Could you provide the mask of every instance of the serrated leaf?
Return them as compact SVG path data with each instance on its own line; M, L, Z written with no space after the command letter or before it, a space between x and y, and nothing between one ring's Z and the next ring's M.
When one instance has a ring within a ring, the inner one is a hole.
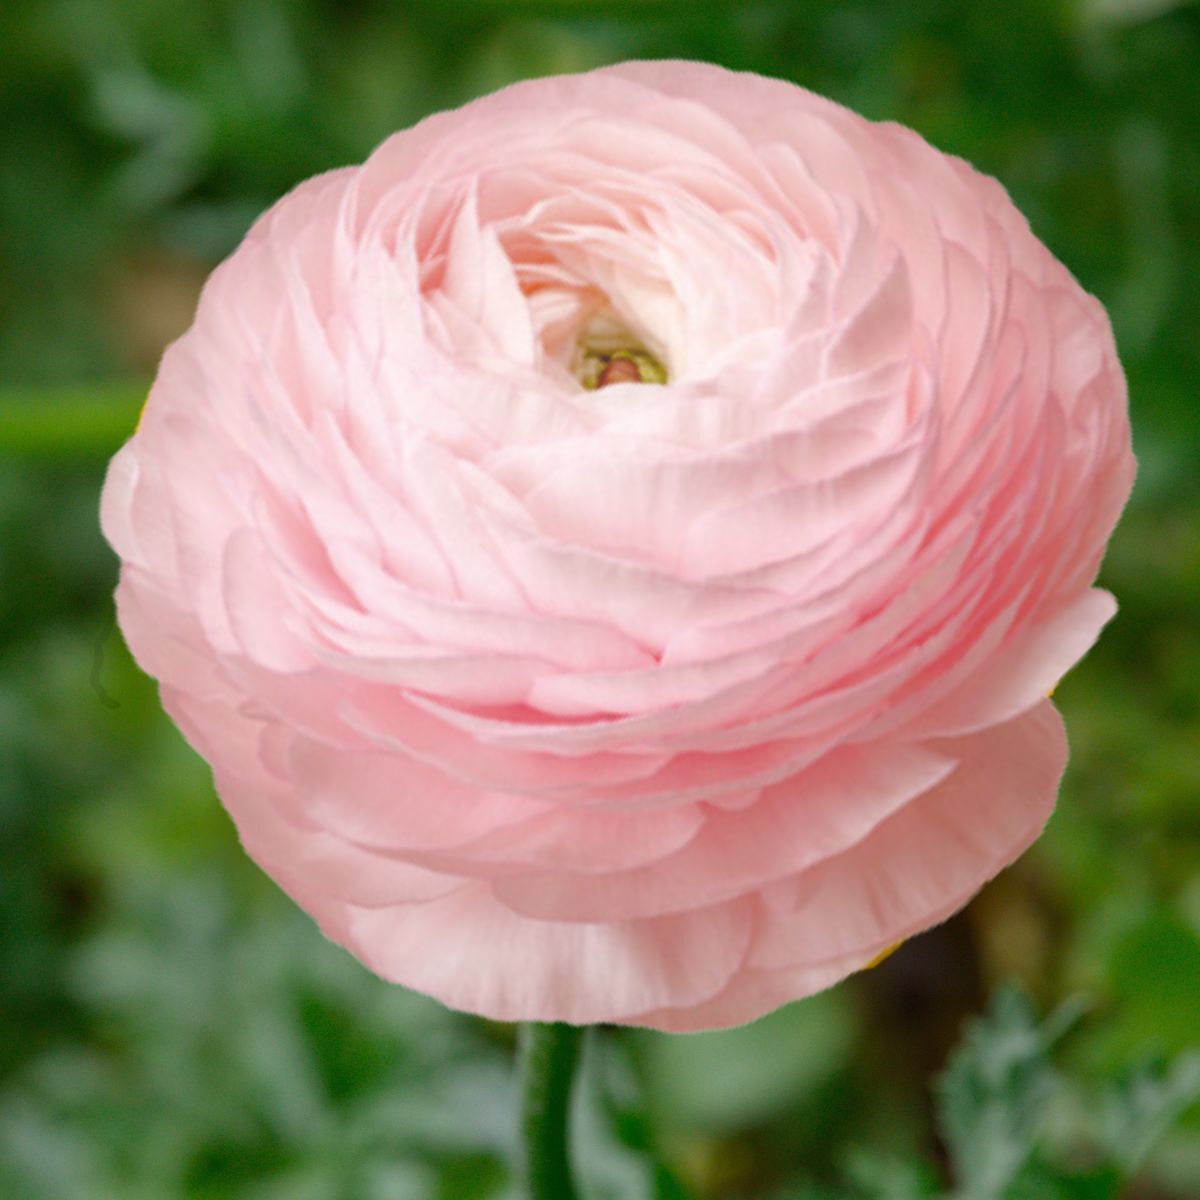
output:
M1083 1006L1073 1001L1040 1024L1027 997L1013 986L999 988L986 1015L973 1023L937 1085L940 1129L950 1155L959 1196L964 1200L1004 1200L1009 1188L1031 1156L1045 1109L1057 1081L1047 1051L1080 1017Z
M1112 1085L1102 1101L1100 1123L1101 1137L1104 1145L1123 1172L1129 1173L1136 1169L1153 1145L1185 1111L1200 1099L1200 1051L1180 1056L1169 1068L1160 1063L1145 1063L1122 1083Z

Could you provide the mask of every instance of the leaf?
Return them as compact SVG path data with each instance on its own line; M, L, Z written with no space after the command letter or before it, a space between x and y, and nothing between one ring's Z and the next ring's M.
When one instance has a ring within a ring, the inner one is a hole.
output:
M1200 1029L1197 1019L1197 982L1200 978L1200 937L1182 914L1163 904L1150 911L1115 943L1108 966L1112 1001L1119 1018L1109 1036L1115 1056L1126 1061L1142 1057L1147 1048L1165 1055L1188 1051L1197 1045Z
M594 1029L585 1044L583 1062L572 1112L579 1172L590 1200L686 1200L687 1193L668 1167L659 1160L653 1130L642 1096L644 1092L628 1053L627 1043L621 1036L605 1036L605 1031Z
M1015 987L1007 986L997 990L987 1014L969 1026L965 1037L937 1085L940 1130L946 1142L961 1200L1001 1200L1031 1156L1047 1103L1055 1089L1056 1076L1047 1051L1080 1017L1083 1005L1069 1001L1040 1026L1028 998Z
M1063 1174L1034 1159L1017 1177L1006 1193L1006 1200L1118 1200L1121 1179L1119 1173L1110 1167L1101 1167L1081 1173Z
M1187 1109L1200 1100L1200 1051L1181 1055L1169 1068L1160 1063L1147 1063L1139 1067L1124 1083L1112 1085L1102 1100L1100 1112L1100 1131L1103 1144L1124 1173L1131 1173L1138 1167L1154 1144Z
M865 1200L927 1200L937 1194L938 1188L935 1174L928 1165L866 1150L860 1150L850 1155L846 1164L846 1176L855 1186L855 1195Z
M0 393L0 453L40 459L62 460L81 457L103 457L113 454L133 432L148 389L145 385L116 383L47 390L6 390Z
M828 993L790 1004L752 1023L732 1029L692 1034L682 1038L642 1037L652 1105L670 1116L672 1132L723 1134L767 1120L812 1096L847 1063L853 1044L852 1014L834 994Z

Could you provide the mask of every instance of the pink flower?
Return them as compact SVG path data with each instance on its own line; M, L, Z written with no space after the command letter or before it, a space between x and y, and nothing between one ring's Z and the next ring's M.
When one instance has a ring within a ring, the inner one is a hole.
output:
M1067 746L1047 694L1115 611L1111 596L1090 586L1133 477L1123 378L1103 309L1036 240L999 185L900 126L873 124L796 86L691 62L646 62L517 85L390 138L362 165L308 180L269 211L206 285L192 329L166 353L139 431L113 461L103 497L105 532L122 559L119 620L141 665L161 681L164 705L206 760L249 853L341 944L380 975L490 1018L630 1023L682 1030L737 1024L844 978L895 942L946 918L1035 839L1052 808Z

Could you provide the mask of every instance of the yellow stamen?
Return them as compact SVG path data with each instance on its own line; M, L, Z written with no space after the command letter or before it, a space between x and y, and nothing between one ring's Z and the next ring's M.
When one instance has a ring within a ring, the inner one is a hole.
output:
M572 366L573 373L585 389L592 390L618 383L664 384L668 382L668 371L662 360L657 357L630 330L608 315L596 314L580 331Z
M619 382L662 384L667 383L667 373L662 364L647 351L639 347L624 348L617 350L601 350L589 347L583 349L579 377L585 389L593 390Z

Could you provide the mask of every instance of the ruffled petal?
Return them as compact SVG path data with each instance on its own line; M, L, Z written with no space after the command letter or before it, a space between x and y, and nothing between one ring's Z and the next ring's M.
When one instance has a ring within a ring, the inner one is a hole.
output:
M414 908L352 910L347 946L379 975L438 998L451 1007L490 1015L493 1019L563 1021L578 1024L619 1021L649 1010L695 1006L720 991L739 968L748 946L753 925L751 904L741 903L638 922L581 924L531 920L517 915L493 897L484 884Z

